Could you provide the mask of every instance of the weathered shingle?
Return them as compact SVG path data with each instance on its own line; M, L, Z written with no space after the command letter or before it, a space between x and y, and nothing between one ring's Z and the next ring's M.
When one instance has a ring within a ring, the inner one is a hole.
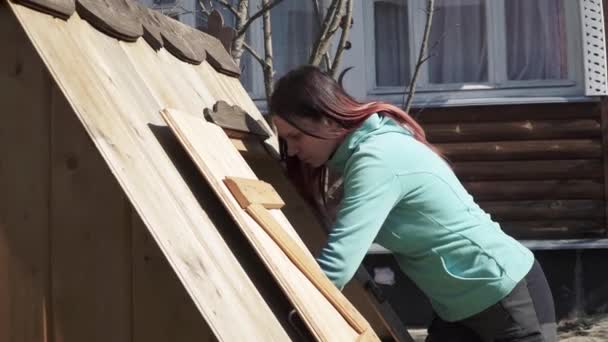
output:
M133 0L12 0L19 3L47 14L67 20L76 10L80 17L105 34L120 40L131 42L143 37L152 49L158 50L163 47L176 57L185 62L197 65L206 60L219 72L236 77L240 76L240 70L226 48L228 35L234 36L233 29L223 27L221 16L218 18L219 13L215 13L212 21L221 24L216 30L217 35L224 38L224 43L214 36L193 28L151 9L147 8Z
M12 0L15 2L29 7L54 16L64 19L68 19L75 11L75 0Z

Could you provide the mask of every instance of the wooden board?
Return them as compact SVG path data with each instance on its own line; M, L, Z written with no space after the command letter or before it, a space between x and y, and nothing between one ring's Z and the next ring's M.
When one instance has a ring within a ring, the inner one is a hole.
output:
M359 336L321 293L296 267L280 249L277 245L239 205L222 180L228 177L257 178L253 172L239 154L221 128L207 122L203 119L177 110L163 110L163 116L225 205L278 281L317 339L325 341L332 340L354 340ZM272 210L269 212L314 263L314 259L280 210Z
M172 148L161 132L152 128L161 123L155 95L132 66L121 45L126 43L117 41L94 29L75 14L66 22L59 22L46 15L15 4L9 4L14 12L98 149L190 295L196 306L218 338L226 340L242 340L256 336L264 340L282 341L289 338L208 217L173 163L165 148ZM186 93L178 93L170 101L187 104L193 108L202 105ZM233 323L236 316L239 320L238 330ZM138 41L152 51L142 39ZM156 68L162 69L163 65L155 64Z
M137 213L131 210L131 219L133 255L132 269L133 275L133 337L132 342L165 342L169 341L190 342L200 342L215 341L216 339L208 325L200 314L173 270L141 219Z
M285 201L287 205L281 209L296 231L313 255L318 255L325 244L327 238L327 234L320 219L314 212L310 206L298 193L296 189L286 176L278 160L274 159L263 147L258 140L253 139L247 140L232 140L235 146L255 173L260 179L272 184L274 188ZM365 287L369 281L374 281L362 265L357 272L354 281L349 282L343 290L344 295L348 298L368 321L380 338L389 340L392 336L395 341L412 341L403 323L387 301L380 301L371 293L367 291Z
M51 213L50 218L51 234L50 245L53 252L50 259L51 277L53 340L58 341L102 341L131 342L132 293L131 280L131 229L129 219L128 202L118 184L60 91L54 85L47 88L51 91L51 142L50 146L51 160L50 176L52 192L50 197Z
M50 280L49 257L50 253L48 220L49 212L49 143L50 120L48 88L49 77L6 4L3 0L0 4L0 37L3 46L0 55L0 100L2 104L0 134L0 341L46 342L50 331L51 299L49 293Z

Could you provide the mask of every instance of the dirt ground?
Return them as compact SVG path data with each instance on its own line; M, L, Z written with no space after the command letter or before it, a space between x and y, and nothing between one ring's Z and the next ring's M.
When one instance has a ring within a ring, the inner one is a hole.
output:
M565 320L561 321L558 327L559 339L560 342L608 342L608 314L585 317L572 320ZM409 329L410 333L416 342L424 342L426 335L426 329Z
M565 320L560 323L558 329L560 341L571 342L601 342L608 341L608 314L601 314L603 315L592 316L581 318L574 320Z

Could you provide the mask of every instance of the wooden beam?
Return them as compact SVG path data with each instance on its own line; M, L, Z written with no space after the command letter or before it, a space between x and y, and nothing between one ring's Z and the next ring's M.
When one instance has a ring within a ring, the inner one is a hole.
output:
M608 98L603 96L599 105L601 114L602 143L602 156L603 168L604 190L604 201L605 223L605 227L608 227L608 164ZM604 231L608 235L608 228ZM605 6L604 11L608 10Z
M414 114L415 118L426 127L426 124L437 123L491 122L503 122L525 120L551 120L591 118L600 119L600 113L593 102L581 102L579 103L528 104L493 106L473 106L453 107L426 109L419 114ZM411 112L416 113L416 108Z
M605 216L603 201L581 200L556 200L554 201L507 201L485 202L479 202L479 205L497 221L532 220L571 220L582 219L586 220L593 219L603 219Z
M571 199L583 199L604 200L604 186L603 182L592 180L569 180L509 181L463 182L464 187L474 196L476 200L487 201L529 200Z
M425 127L428 140L434 144L441 143L491 141L528 140L568 139L585 138L597 138L601 137L600 120L592 119L578 119L571 120L532 121L532 120L486 123L464 123L430 124Z
M600 220L543 220L521 221L508 221L500 222L502 229L509 234L520 239L565 239L580 238L601 237L605 230L604 221Z
M508 180L534 180L557 179L588 179L603 180L604 176L603 165L602 161L598 160L543 160L539 161L507 161L457 162L451 164L455 172L462 181L485 181Z
M448 160L455 161L481 161L504 160L533 160L560 159L597 159L601 158L601 144L599 140L583 139L575 140L554 140L532 141L487 142L461 143L440 144L436 145L444 154Z

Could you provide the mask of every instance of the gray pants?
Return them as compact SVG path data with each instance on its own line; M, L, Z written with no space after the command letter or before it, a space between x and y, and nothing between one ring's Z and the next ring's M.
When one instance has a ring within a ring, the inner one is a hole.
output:
M550 289L540 265L536 262L524 279L517 284L510 294L500 301L482 312L460 321L454 322L446 322L435 316L428 330L429 334L426 342L509 342L513 341L532 342L557 342L556 323L554 305Z

